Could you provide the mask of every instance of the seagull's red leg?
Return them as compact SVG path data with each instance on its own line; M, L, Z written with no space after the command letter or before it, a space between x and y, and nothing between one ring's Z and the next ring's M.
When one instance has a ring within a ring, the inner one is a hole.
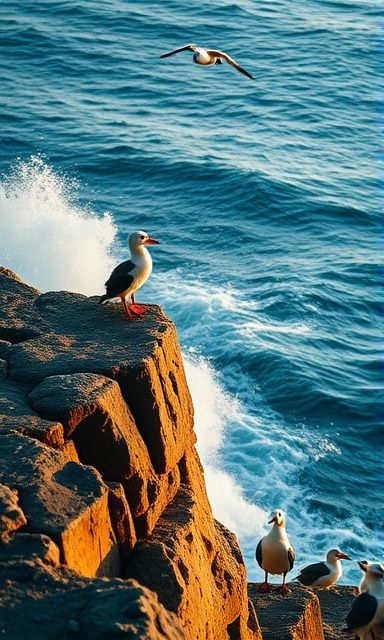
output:
M122 296L121 299L122 303L123 302L125 313L127 319L132 320L133 318L127 302L126 301L125 297Z
M290 591L286 585L285 581L286 579L286 574L283 574L282 592L283 594L287 594L291 592Z
M133 292L131 295L132 304L130 306L130 312L136 314L134 315L139 315L145 313L146 311L146 306L137 304L135 303L134 294Z
M131 304L133 305L130 305L130 312L136 315L140 315L145 313L147 309L144 305L135 304Z
M265 577L264 582L259 585L258 591L263 592L268 592L270 589L268 582L268 572L265 572Z

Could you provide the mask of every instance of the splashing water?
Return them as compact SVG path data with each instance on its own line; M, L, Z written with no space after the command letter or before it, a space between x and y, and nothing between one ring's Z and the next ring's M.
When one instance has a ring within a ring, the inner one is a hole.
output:
M106 213L100 218L87 206L80 206L76 200L77 182L56 174L41 156L33 156L27 161L17 161L9 174L3 177L0 183L0 215L1 223L0 246L0 264L14 271L29 284L43 291L66 289L88 295L103 293L103 285L113 266L111 249L116 233L116 228L110 215Z

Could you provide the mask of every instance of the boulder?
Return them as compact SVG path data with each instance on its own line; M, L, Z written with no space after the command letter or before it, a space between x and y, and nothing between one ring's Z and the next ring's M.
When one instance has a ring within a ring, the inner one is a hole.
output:
M0 544L0 566L2 563L4 570L6 564L24 561L34 561L38 559L47 564L56 565L60 565L60 550L51 538L43 534L31 534L23 532L18 532L4 544Z
M174 325L162 312L158 305L149 305L145 315L132 322L126 322L118 305L98 305L98 298L65 292L52 292L40 295L35 290L26 297L31 310L22 323L24 329L18 334L8 331L0 316L0 339L14 342L6 351L9 378L16 381L38 384L48 376L78 373L97 373L118 381L124 398L130 408L135 422L148 448L156 474L168 473L179 461L188 445L196 441L193 429L193 410ZM6 310L12 310L15 315L20 309L21 283L14 289L9 283L17 282L0 271L0 289L7 289L3 301ZM44 331L36 331L36 326L44 326Z
M2 637L14 640L57 640L57 638L72 638L78 640L120 640L125 637L134 640L186 640L180 622L174 614L165 610L154 593L132 580L126 581L118 579L85 579L75 573L60 567L50 567L38 562L24 562L8 567L7 574L0 570L0 633Z
M234 535L213 520L210 514L201 508L193 491L183 484L176 497L163 513L150 537L138 541L125 566L125 576L136 580L158 594L159 600L167 610L174 612L182 620L187 640L249 639L260 640L261 636L253 606L248 601L246 590L246 572L241 553Z
M41 441L53 447L62 447L64 443L64 432L63 427L57 420L52 421L44 419L31 409L27 401L28 392L26 387L11 380L7 377L7 370L6 366L2 366L0 370L0 382L1 386L0 405L0 435L14 433L24 434ZM2 359L0 364L5 363Z
M284 595L280 586L272 585L269 593L259 593L259 583L248 583L248 594L255 606L262 633L263 640L324 640L322 620L319 601L317 596L313 591L289 582L290 593Z
M180 483L179 469L177 465L166 474L156 475L145 443L122 396L119 384L115 381L101 375L89 373L49 376L29 393L29 402L36 412L48 419L61 421L65 436L73 441L79 459L82 463L95 467L106 481L121 482L126 494L130 511L134 518L138 536L148 535L153 529L159 516L175 495Z
M47 534L60 548L61 562L85 576L104 575L119 575L119 561L115 536L111 525L108 507L108 489L97 472L93 468L69 461L61 452L47 447L27 437L18 435L2 435L1 439L0 458L0 475L5 485L18 492L20 505L27 520L26 530L31 533Z
M6 486L0 483L0 541L5 542L9 541L16 531L27 524L26 518L18 503L18 496L17 491L13 490Z

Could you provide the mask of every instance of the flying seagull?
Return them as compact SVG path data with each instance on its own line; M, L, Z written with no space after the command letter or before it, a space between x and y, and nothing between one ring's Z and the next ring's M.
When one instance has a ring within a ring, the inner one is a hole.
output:
M216 64L222 64L222 60L224 60L248 77L254 80L254 77L247 71L236 63L229 55L224 52L204 48L189 44L167 53L161 55L160 58L164 58L182 51L194 51L193 60L194 63L206 66L210 66Z
M325 562L320 562L308 565L300 571L300 574L294 579L299 581L304 586L320 588L327 588L333 585L341 577L342 573L341 559L352 560L347 555L337 549L332 549L327 554Z
M359 595L353 602L351 609L346 617L347 631L353 632L359 636L360 640L364 640L369 631L372 638L382 637L384 622L384 566L380 563L375 563L359 562L359 566L365 573L365 591Z
M279 508L271 514L268 522L273 524L272 528L266 536L259 541L256 550L256 559L259 565L265 571L265 580L259 587L259 591L266 592L269 590L268 579L268 573L283 575L282 592L287 594L289 591L285 583L286 575L293 567L295 555L285 530L285 512Z
M135 293L147 280L151 274L152 270L152 260L150 254L145 245L151 245L160 244L159 241L149 237L148 234L142 231L137 231L130 234L128 241L131 254L130 259L118 265L114 270L106 283L106 294L100 298L99 303L104 303L109 300L116 298L120 298L124 306L125 314L128 320L132 320L134 315L139 315L145 312L146 306L136 304L134 297ZM132 303L128 303L126 299L129 295Z

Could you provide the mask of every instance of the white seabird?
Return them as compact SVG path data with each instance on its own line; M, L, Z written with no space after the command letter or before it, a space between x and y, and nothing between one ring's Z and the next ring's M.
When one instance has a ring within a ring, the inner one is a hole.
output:
M148 234L142 231L137 231L130 234L128 241L131 254L130 259L118 265L114 270L106 283L106 293L100 298L99 303L104 303L109 300L116 298L120 298L124 306L125 314L128 320L133 319L133 315L139 315L145 312L146 306L135 304L134 294L148 279L152 271L152 259L150 254L145 245L151 245L160 244L159 241L149 237ZM129 295L132 303L128 303L126 299Z
M375 563L359 562L359 566L365 573L364 588L364 592L360 593L354 601L351 609L346 618L347 628L348 632L353 632L359 636L360 640L365 640L367 632L371 632L370 637L373 639L383 637L384 629L384 566L380 563Z
M369 580L369 573L368 576L368 581L367 579L367 575L366 575L368 567L370 563L366 560L365 560L358 562L358 563L363 572L363 576L359 584L359 593L362 593L367 591L368 590Z
M256 559L259 565L265 571L265 580L259 587L259 591L265 592L269 590L268 577L269 573L283 576L282 590L284 594L289 591L285 583L286 575L293 567L295 556L294 552L287 535L285 528L285 514L283 510L278 509L271 514L268 522L273 524L272 528L266 536L259 541L256 550Z
M320 588L327 588L335 584L342 574L342 566L340 560L342 559L351 560L351 558L337 549L332 549L327 554L325 562L320 562L308 565L300 571L300 574L293 580L297 580L304 586Z
M224 60L248 77L254 80L254 77L247 71L235 62L227 53L217 50L208 49L196 46L192 44L189 44L167 53L161 55L160 58L164 58L183 51L194 51L193 60L194 63L206 66L210 66L216 64L222 64L222 60Z

